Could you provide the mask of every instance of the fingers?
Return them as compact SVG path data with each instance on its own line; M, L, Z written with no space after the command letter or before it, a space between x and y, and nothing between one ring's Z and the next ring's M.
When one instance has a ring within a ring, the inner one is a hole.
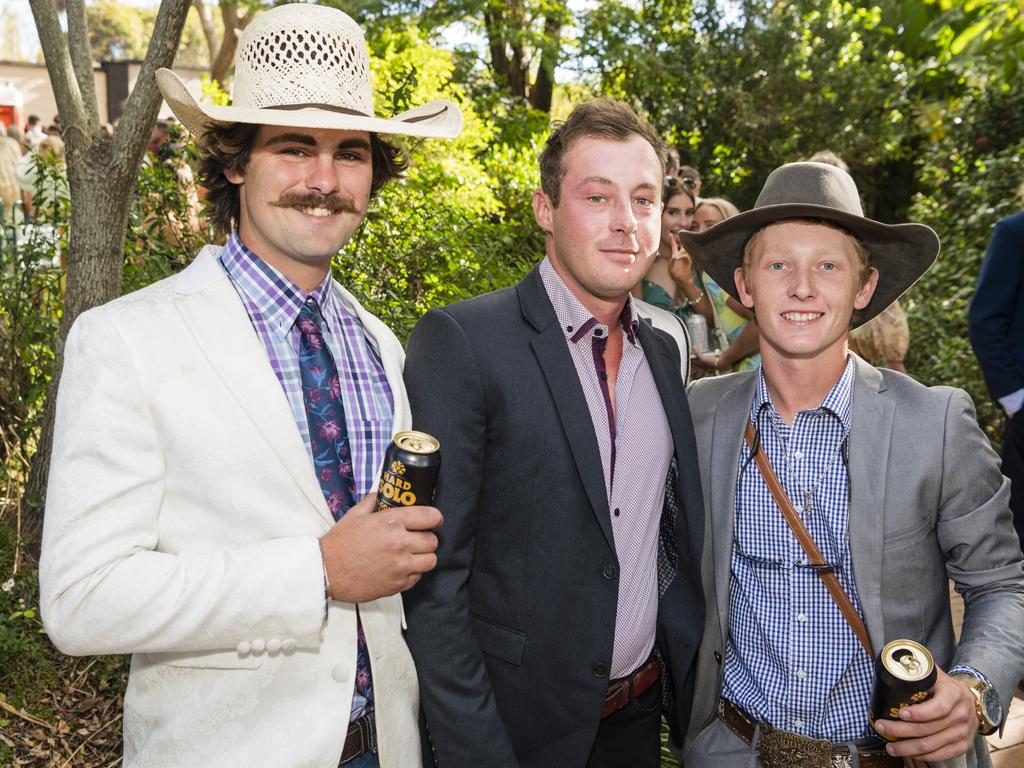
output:
M372 492L366 495L355 504L351 508L345 512L345 516L359 516L371 513L376 509L377 492Z
M901 740L886 745L887 751L895 756L913 757L920 761L937 761L959 756L968 750L977 731L977 720L972 695L965 685L950 678L940 671L931 700L901 710L899 721L880 720L875 724L878 731L889 737Z
M436 552L438 541L437 537L434 533L414 531L415 532L408 532L406 550L413 554L423 554Z
M394 520L408 531L424 531L438 529L443 525L443 517L437 508L424 506L413 506L411 507L397 507L383 512L389 520Z

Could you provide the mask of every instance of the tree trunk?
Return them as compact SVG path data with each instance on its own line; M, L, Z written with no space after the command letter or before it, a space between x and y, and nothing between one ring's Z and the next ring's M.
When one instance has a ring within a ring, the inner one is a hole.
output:
M155 69L172 65L190 4L189 0L166 0L161 3L147 55L112 139L99 132L95 98L91 93L92 73L84 16L79 4L69 3L68 35L63 35L51 0L30 0L63 125L71 203L71 221L66 288L51 380L48 390L40 434L22 504L22 534L33 554L38 554L53 435L55 400L63 363L64 343L72 324L80 313L120 295L128 214L142 156L161 101L155 81Z
M68 166L71 200L71 226L67 259L68 269L62 317L55 345L55 357L37 446L23 500L22 511L22 535L35 549L40 540L54 424L56 396L64 359L64 344L73 322L84 311L120 296L127 220L137 173L137 163L127 168L123 158L114 157L112 138L93 145L78 162Z
M561 49L561 35L562 23L559 17L553 14L545 18L544 35L544 45L542 50L537 74L533 85L530 90L529 101L531 108L545 112L550 112L552 103L555 80L554 75Z

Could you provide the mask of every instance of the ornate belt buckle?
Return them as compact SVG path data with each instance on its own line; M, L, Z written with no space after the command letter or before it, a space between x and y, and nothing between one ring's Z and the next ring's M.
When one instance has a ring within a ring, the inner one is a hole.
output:
M813 739L773 727L764 723L760 727L760 739L757 747L761 763L766 768L832 768L832 744L827 741Z

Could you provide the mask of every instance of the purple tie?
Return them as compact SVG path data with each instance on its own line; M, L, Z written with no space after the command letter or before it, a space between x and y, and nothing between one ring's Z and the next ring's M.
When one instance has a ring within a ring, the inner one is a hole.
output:
M315 298L309 296L301 307L296 323L300 332L299 366L314 468L327 504L336 521L355 503L355 483L340 382L335 362L323 338L324 322ZM371 671L364 633L357 614L357 664L353 711L353 719L369 713L373 706L373 691Z

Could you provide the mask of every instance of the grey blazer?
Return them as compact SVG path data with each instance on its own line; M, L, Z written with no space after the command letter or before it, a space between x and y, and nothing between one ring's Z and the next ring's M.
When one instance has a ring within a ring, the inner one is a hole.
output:
M1024 675L1024 565L1008 507L1009 481L1000 474L998 458L978 425L972 401L964 391L948 387L927 388L908 377L857 359L848 459L850 482L850 542L855 580L871 641L876 650L892 639L909 638L925 643L943 670L964 662L986 675L999 692L1006 712L1016 684ZM698 655L695 699L684 745L687 749L701 729L712 720L722 686L722 661L729 620L728 591L734 519L735 488L742 438L756 388L757 370L696 381L688 392L697 439L707 521L701 569L707 607L704 641ZM965 600L965 619L959 646L954 638L948 592L950 578ZM982 736L978 737L967 764L991 765Z

